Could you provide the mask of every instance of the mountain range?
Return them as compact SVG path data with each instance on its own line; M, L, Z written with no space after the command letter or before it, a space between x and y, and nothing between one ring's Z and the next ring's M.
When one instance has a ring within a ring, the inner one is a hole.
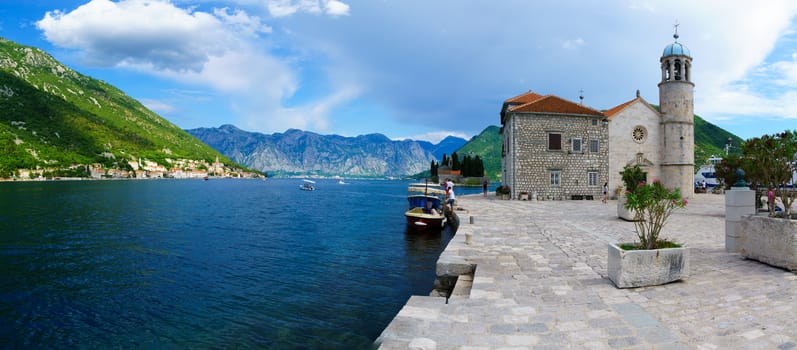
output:
M372 134L349 137L334 135L323 135L294 129L290 129L283 133L266 134L242 130L232 125L224 125L217 128L200 128L185 130L190 134L237 162L267 173L271 176L335 176L367 178L372 177L402 177L419 173L429 169L432 162L442 158L442 154L450 154L467 142L463 139L450 136L436 144L424 141L405 140L394 141L381 134Z

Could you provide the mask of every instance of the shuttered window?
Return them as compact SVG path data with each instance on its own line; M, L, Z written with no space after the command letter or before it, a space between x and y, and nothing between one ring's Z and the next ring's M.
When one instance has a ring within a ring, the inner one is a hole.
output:
M549 133L548 136L548 149L551 150L562 150L562 145L561 141L562 137L561 138L561 133Z

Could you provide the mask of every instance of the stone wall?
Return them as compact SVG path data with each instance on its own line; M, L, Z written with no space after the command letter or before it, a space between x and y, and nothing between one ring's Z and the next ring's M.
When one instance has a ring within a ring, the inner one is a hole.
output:
M792 271L797 271L797 221L756 215L750 215L742 218L738 237L736 241L736 248L740 254L746 258L755 260Z
M504 183L510 186L513 198L517 198L520 192L537 193L539 199L571 199L572 195L592 196L596 199L601 197L601 188L604 182L608 181L608 131L606 119L598 116L560 115L529 113L512 113L508 118L504 132L504 145L506 153ZM562 133L562 150L548 150L548 133ZM551 186L551 173L554 169L561 172L560 186ZM575 138L580 138L582 142L582 152L573 152L571 141ZM588 172L597 172L597 182L593 185L589 185ZM590 140L598 140L598 152L590 152Z

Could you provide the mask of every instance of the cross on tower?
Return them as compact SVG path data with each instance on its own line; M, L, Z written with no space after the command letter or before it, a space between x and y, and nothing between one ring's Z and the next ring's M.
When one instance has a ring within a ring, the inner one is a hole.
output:
M676 19L675 25L674 23L674 28L675 32L673 36L676 40L679 38L678 31L678 26L680 25Z

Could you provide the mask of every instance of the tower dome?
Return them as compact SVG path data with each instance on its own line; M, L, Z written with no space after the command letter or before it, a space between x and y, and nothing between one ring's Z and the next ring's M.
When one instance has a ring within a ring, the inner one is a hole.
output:
M684 56L691 57L689 49L684 45L676 41L673 43L666 46L663 51L662 57L673 56Z

